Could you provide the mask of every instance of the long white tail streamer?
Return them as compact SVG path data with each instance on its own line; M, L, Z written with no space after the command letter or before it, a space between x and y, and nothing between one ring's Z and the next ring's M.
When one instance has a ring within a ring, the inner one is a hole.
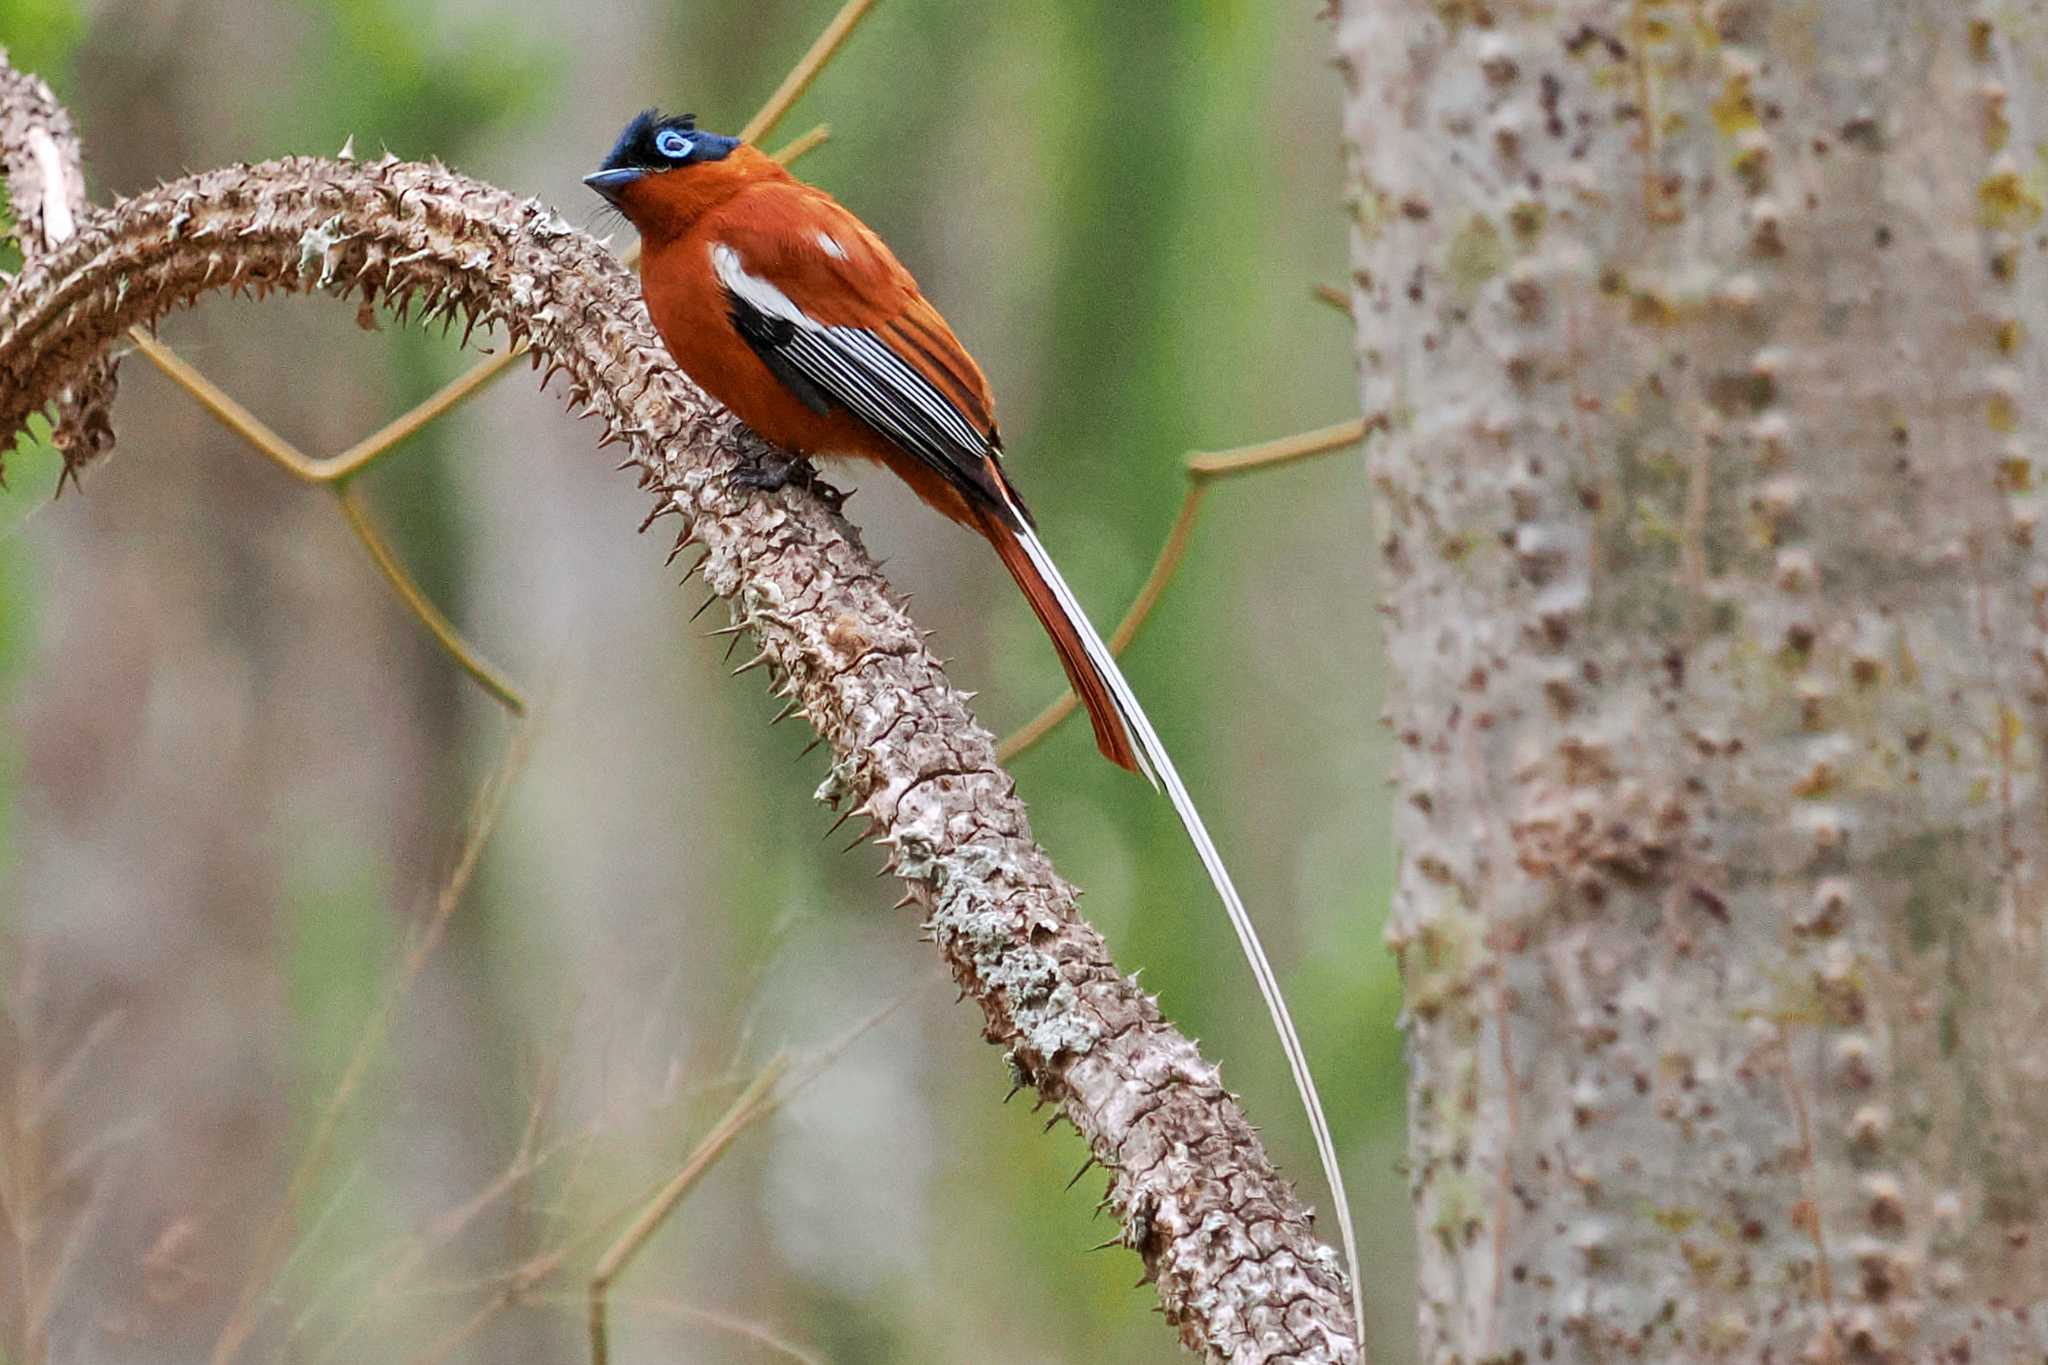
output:
M1110 651L1033 531L1019 516L1016 535L1040 575L1048 583L1079 634L1089 656L1109 686L1117 710L1135 741L1145 774L1155 788L1164 787L1223 904L1277 1032L1313 1133L1345 1249L1357 1330L1363 1334L1363 1301L1359 1260L1348 1200L1327 1121L1297 1031L1262 943L1226 867L1171 758Z

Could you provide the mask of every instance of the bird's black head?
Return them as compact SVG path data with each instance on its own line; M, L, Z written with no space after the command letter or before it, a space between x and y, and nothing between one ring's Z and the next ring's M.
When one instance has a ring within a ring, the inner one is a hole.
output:
M741 144L739 139L697 129L694 115L664 116L655 108L642 111L628 124L597 172L585 177L585 183L609 199L615 199L625 187L643 176L723 159Z

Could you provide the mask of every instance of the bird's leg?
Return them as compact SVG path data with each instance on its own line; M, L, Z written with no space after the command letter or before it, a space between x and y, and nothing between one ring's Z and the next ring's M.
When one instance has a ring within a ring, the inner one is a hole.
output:
M771 450L757 455L753 460L736 465L728 477L739 487L771 492L793 484L807 489L820 498L837 515L850 493L824 481L813 464L804 457L777 450Z
M751 460L737 464L730 473L730 481L742 487L763 491L776 491L792 483L802 484L815 477L807 459L790 453L772 449L756 453Z

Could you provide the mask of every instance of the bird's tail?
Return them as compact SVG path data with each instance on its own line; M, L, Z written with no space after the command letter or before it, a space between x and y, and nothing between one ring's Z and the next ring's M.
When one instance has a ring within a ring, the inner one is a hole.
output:
M1006 521L986 514L983 528L1053 641L1077 695L1088 709L1099 747L1114 763L1141 774L1166 791L1224 906L1280 1039L1314 1136L1344 1244L1359 1329L1363 1329L1362 1296L1354 1231L1333 1142L1300 1039L1260 939L1226 867L1170 757L1109 650L1022 514Z
M1136 741L1137 728L1126 721L1126 703L1117 695L1120 686L1127 697L1130 692L1107 651L1029 526L1020 520L1014 525L986 515L983 529L1051 640L1074 690L1090 717L1099 751L1115 764L1145 777L1157 790L1160 784L1155 766ZM1137 712L1135 700L1128 702L1129 711Z

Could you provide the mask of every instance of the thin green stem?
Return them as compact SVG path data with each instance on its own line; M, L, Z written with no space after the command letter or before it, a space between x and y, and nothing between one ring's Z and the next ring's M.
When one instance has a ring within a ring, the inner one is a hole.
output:
M528 703L514 685L473 650L418 587L370 521L357 487L345 482L334 489L344 518L392 589L435 638L442 648L475 682L516 716L525 716Z
M141 327L130 328L129 336L136 348L170 379L197 400L216 419L294 477L310 482L319 482L320 462L306 455L253 414L237 400Z
M1111 653L1120 656L1147 620L1184 562L1198 514L1210 483L1330 454L1356 444L1371 431L1385 426L1383 413L1272 441L1227 451L1189 455L1184 465L1188 484L1177 516L1143 586L1109 638ZM1079 704L1070 689L998 745L998 761L1006 764L1050 734Z
M224 425L273 462L300 481L330 488L337 493L344 516L387 582L453 660L483 688L516 715L524 715L526 703L516 687L486 663L417 587L371 524L347 480L382 452L369 441L327 461L310 458L166 345L139 328L130 334L139 351ZM396 442L488 380L493 373L478 367L428 403L433 403L468 380L466 391L446 398L438 410L389 438ZM391 433L406 421L402 418L379 434Z
M588 1288L588 1323L592 1365L609 1365L606 1301L612 1282L622 1273L685 1197L746 1129L777 1106L772 1092L789 1065L786 1054L778 1054L768 1062L708 1134L694 1148L681 1167L602 1256L595 1267Z
M508 370L528 349L522 344L516 344L481 361L406 412L336 456L319 462L311 478L314 483L343 483L438 418L465 401Z
M829 24L740 133L740 140L756 144L777 125L837 53L855 27L873 7L875 0L847 0Z

